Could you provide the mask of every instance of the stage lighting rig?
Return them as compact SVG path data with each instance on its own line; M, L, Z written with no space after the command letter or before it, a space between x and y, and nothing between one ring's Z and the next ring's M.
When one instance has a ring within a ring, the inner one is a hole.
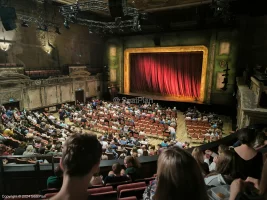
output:
M211 8L214 9L214 16L220 18L221 18L226 22L230 20L231 20L232 16L231 12L230 11L230 1L232 0L212 0Z
M68 22L70 22L88 26L91 33L96 32L95 28L96 29L103 32L103 34L118 32L122 32L126 31L136 32L141 31L140 19L146 18L146 13L141 13L135 8L127 7L126 0L122 0L123 16L120 17L115 17L115 22L105 22L99 21L80 18L77 17L79 12L84 11L90 11L94 12L96 11L101 12L110 13L109 7L109 3L97 0L87 0L89 1L80 3L76 2L75 4L69 5L65 5L60 7L60 12ZM128 16L128 20L124 20L124 16Z
M17 16L20 21L22 21L22 22L21 26L26 27L28 27L30 23L31 24L36 24L38 30L47 31L49 30L49 27L51 27L55 29L56 29L56 34L57 32L57 28L59 33L59 29L60 25L59 24L47 21L41 18L37 18L25 15L18 14Z

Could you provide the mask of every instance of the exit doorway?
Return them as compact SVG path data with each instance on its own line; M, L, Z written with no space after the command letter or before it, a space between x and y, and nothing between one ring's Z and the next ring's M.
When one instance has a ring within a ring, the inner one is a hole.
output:
M77 102L84 103L84 90L77 90L79 91L75 91L75 98L77 104Z
M11 102L3 104L3 106L7 109L11 108L13 111L14 108L18 108L16 109L20 110L20 102L18 101L14 102Z

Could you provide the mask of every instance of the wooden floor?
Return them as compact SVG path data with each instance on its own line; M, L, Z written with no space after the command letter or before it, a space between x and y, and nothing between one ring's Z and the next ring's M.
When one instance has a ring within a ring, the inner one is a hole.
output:
M179 142L189 142L190 144L190 146L198 146L202 144L196 143L191 143L191 139L187 137L187 134L184 116L182 112L178 111L177 120L177 126L176 137ZM223 137L228 136L231 130L232 132L232 121L230 117L226 116L220 115L220 120L221 118L224 124L223 129ZM149 143L156 146L157 145L162 142L162 140L149 137ZM72 123L67 119L66 118L66 123L70 125L72 125ZM55 117L59 117L57 113L56 112ZM95 132L95 134L99 135L99 133ZM83 130L86 132L87 132L87 130ZM79 127L76 128L79 130Z

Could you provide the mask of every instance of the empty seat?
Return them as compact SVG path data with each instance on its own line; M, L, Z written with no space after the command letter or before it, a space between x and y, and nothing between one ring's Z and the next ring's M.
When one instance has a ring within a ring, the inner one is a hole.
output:
M90 195L100 193L108 192L113 191L113 187L111 186L105 186L107 187L103 187L88 189L87 191Z
M134 196L130 196L132 197L119 198L118 200L136 200L138 199Z
M128 197L132 196L136 196L139 199L141 199L146 188L146 183L144 182L137 182L139 183L134 183L122 185L119 185L117 188L118 194L118 198Z

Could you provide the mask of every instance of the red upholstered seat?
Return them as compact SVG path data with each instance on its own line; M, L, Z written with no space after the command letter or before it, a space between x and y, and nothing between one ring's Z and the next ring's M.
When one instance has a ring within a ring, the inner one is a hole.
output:
M119 192L121 193L118 193L118 197L120 198L132 196L136 196L139 200L140 199L143 197L143 194L146 188L146 186L142 187L136 188L127 189L124 189Z
M113 187L111 186L105 186L107 187L103 187L88 189L87 191L90 195L100 193L110 192L113 191Z
M99 193L92 194L90 195L90 199L95 200L117 200L117 191L111 191L107 192Z
M58 193L47 193L46 195L45 193L45 198L49 198L48 199L56 195Z
M136 200L138 199L134 196L130 197L122 198L119 198L119 200Z
M132 183L128 184L120 185L117 187L117 191L120 192L121 190L135 188L145 187L146 185L146 183L144 182L138 182L136 183Z

